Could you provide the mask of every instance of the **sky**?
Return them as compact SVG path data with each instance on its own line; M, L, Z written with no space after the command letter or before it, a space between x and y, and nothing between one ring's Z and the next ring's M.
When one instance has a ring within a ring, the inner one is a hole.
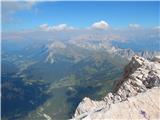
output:
M149 28L158 27L160 22L159 15L160 17L160 2L138 2L134 1L130 2L87 2L83 1L79 2L53 2L32 2L34 1L23 2L17 1L19 2L2 2L2 31L17 31L29 29L33 29L39 26L47 30L52 29L62 29L67 27L71 29L76 28L87 28L91 26L94 27L104 28L109 27L115 28L136 27L142 27Z
M35 43L43 41L43 42L56 40L63 41L76 44L85 40L89 41L96 40L100 41L104 41L108 43L119 42L123 44L128 44L135 47L136 49L139 48L149 50L160 50L160 17L160 2L138 2L134 1L122 2L87 2L83 1L79 2L61 2L63 1L55 2L42 2L28 1L24 2L16 1L14 2L2 2L2 40L9 41L26 41L28 42L35 41Z

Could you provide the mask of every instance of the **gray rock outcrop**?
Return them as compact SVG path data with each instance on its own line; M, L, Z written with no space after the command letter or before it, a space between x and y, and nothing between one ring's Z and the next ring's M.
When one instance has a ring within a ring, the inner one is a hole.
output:
M156 56L152 61L149 61L143 58L136 55L135 54L129 64L125 67L123 77L116 81L115 86L112 93L108 93L101 101L94 101L89 98L84 98L80 104L78 106L75 112L75 115L73 119L86 119L88 120L93 119L91 120L98 119L148 119L146 120L153 119L160 119L160 100L160 67L160 57Z

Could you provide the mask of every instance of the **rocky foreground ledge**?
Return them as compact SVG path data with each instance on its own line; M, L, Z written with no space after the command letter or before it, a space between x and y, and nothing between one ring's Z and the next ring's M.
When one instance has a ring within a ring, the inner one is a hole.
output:
M131 120L144 119L149 120L153 119L156 120L160 119L160 56L155 57L152 61L149 61L143 58L136 55L135 54L130 62L125 68L124 70L124 74L120 80L116 81L115 86L112 93L108 93L101 101L94 101L89 98L85 97L79 104L75 112L75 114L73 120L93 120L120 119Z

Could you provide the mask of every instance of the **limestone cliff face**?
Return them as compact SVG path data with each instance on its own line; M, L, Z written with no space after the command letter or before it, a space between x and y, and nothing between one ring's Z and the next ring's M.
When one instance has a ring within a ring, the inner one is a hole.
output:
M94 101L89 98L84 98L80 103L77 108L73 119L77 119L75 120L82 119L92 120L99 119L148 119L146 120L153 119L160 119L160 66L160 58L159 56L155 57L156 58L151 61L149 61L141 57L135 55L130 62L125 68L124 70L124 74L115 84L115 86L112 93L108 93L101 101Z

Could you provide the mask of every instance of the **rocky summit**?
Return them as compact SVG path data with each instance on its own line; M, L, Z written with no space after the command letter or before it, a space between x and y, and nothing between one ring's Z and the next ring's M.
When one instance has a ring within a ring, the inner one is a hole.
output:
M89 98L85 97L79 104L75 112L73 120L82 120L80 119L89 120L110 119L135 119L144 119L148 120L153 119L160 119L160 65L160 56L156 56L154 59L150 60L150 61L136 55L134 55L131 60L129 64L124 68L124 73L122 77L118 80L116 81L114 85L113 92L108 93L101 101L96 101L92 100Z

